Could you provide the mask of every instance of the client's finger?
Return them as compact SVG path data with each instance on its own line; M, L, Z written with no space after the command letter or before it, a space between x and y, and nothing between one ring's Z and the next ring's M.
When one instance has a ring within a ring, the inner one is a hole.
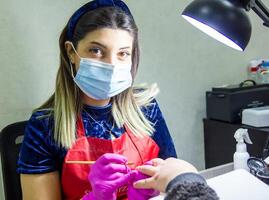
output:
M149 165L142 165L144 166L140 166L136 168L138 171L149 176L153 176L158 170L158 167L153 166Z
M134 188L139 188L137 189L141 188L148 189L154 188L155 182L153 177L149 177L151 178L143 179L138 181L133 184Z
M155 166L156 166L160 165L164 163L164 160L160 158L155 158L150 161L152 161L152 165Z

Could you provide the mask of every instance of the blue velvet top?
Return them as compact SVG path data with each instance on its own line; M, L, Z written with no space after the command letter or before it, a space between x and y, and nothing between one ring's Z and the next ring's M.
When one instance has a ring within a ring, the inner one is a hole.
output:
M33 113L27 124L19 158L17 172L25 174L33 174L46 173L54 171L61 171L64 158L68 150L58 146L53 139L53 120L49 117L41 117L48 111L38 111ZM125 132L124 128L118 128L113 125L113 121L111 115L111 104L104 107L96 107L84 105L82 113L82 116L86 137L96 137L110 140L112 135L117 138L123 133ZM165 159L169 157L177 157L173 142L162 114L155 99L150 106L144 107L143 106L142 111L149 121L151 121L154 125L155 131L152 136L153 139L160 148L159 157Z

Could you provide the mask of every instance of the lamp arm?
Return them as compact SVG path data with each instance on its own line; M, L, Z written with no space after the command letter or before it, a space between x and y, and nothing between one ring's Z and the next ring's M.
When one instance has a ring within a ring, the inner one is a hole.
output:
M248 5L247 6L247 10L251 9L262 19L264 23L262 24L264 25L268 27L269 27L269 10L264 3L260 0L250 0Z

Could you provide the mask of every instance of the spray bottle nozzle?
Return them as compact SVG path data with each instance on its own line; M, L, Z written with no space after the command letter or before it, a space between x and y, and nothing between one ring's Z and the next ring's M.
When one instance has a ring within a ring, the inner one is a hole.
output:
M239 128L236 132L235 131L234 137L238 143L244 143L244 141L249 144L252 144L252 140L251 142L248 132L248 129Z

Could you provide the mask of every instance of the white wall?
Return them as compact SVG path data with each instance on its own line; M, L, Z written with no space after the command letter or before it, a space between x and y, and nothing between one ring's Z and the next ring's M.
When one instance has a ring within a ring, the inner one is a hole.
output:
M249 60L259 57L268 59L269 45L269 29L262 26L262 21L251 11L250 16L253 27L252 38L245 52L241 53L227 47L210 38L187 23L180 15L186 5L192 1L184 0L138 0L134 1L126 0L135 17L137 23L140 29L141 61L137 83L145 81L149 83L157 82L161 90L158 99L176 146L179 157L190 161L200 169L204 168L204 154L202 120L205 116L205 91L214 86L229 83L237 83L246 78L246 66ZM10 123L26 119L30 116L31 110L42 103L53 92L56 72L58 65L58 38L61 31L70 16L76 8L87 0L67 1L61 0L57 1L51 0L29 0L25 1L11 0L1 0L0 13L0 58L1 62L0 75L0 129ZM269 6L269 0L262 1Z

